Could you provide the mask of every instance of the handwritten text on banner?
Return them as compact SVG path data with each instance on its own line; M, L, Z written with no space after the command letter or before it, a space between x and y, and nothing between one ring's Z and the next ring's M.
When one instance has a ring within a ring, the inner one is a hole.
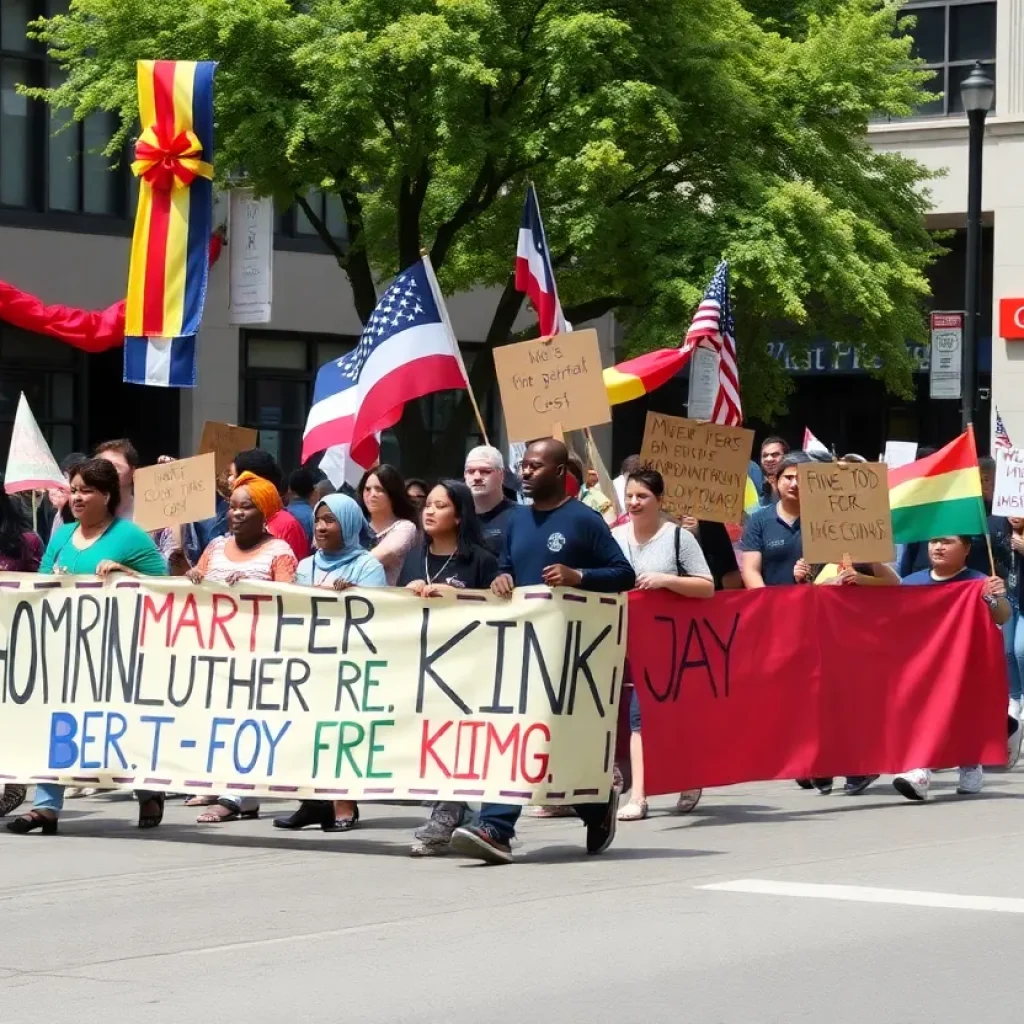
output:
M81 577L47 581L25 576L17 589L0 589L0 669L3 673L0 723L0 780L47 781L172 790L376 799L397 797L564 803L605 799L609 789L625 643L625 598L540 588L518 591L510 602L476 593L423 601L401 591L328 591L250 582L230 589L178 581L102 584Z

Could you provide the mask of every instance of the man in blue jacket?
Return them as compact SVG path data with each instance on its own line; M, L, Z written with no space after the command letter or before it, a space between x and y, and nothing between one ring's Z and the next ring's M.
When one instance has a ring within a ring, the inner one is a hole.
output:
M492 590L500 597L510 597L514 588L540 584L609 593L628 591L635 585L635 573L599 514L566 494L569 455L564 443L547 437L529 444L521 465L522 491L533 503L513 509L508 520L504 554ZM522 808L518 806L484 804L477 826L457 828L452 837L452 848L459 853L490 863L509 863L512 859L510 844ZM599 855L610 846L615 834L618 794L614 787L607 803L577 805L575 809L587 828L586 852Z

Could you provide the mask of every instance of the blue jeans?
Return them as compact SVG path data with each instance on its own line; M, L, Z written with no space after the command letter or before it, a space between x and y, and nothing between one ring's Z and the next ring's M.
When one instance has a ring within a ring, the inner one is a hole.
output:
M36 789L34 808L44 810L52 811L57 814L62 810L64 803L65 786L56 784L37 784ZM135 791L140 804L159 794L148 791Z
M489 826L503 842L509 842L515 835L515 827L522 810L520 805L483 804L479 817L479 826ZM603 821L608 812L608 802L574 805L574 809L579 817L586 825L597 824Z
M1011 616L1002 627L1007 664L1009 684L1009 699L1021 700L1024 695L1024 617L1022 617L1016 597L1010 597Z

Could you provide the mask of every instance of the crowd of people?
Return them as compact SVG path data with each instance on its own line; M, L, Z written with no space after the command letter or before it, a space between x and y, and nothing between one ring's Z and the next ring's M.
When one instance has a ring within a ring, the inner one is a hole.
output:
M939 537L898 550L895 563L810 566L802 555L798 464L807 457L773 436L764 441L753 473L761 506L748 515L737 545L722 524L666 514L664 479L633 456L625 461L609 495L602 492L596 471L586 469L561 440L543 438L528 445L516 477L511 477L498 448L478 446L466 455L463 480L405 480L397 468L382 464L367 472L353 494L341 493L303 468L285 478L273 457L259 448L239 452L219 484L216 514L204 522L148 534L133 523L133 476L140 458L129 440L114 440L63 460L70 491L55 490L37 533L28 528L23 512L0 487L0 570L21 572L186 577L193 582L261 580L340 590L352 587L404 587L425 599L462 589L486 589L507 598L515 587L541 584L610 593L660 589L699 601L721 590L809 584L870 586L935 585L980 578L993 622L1003 629L1008 659L1008 765L1020 755L1024 633L1020 611L1024 520L989 520L996 568L989 568L985 538ZM453 851L491 863L509 863L520 806L485 804L476 814L463 803L436 802L412 839L411 854L426 857ZM586 850L596 855L611 845L618 822L642 821L649 813L644 777L640 705L631 687L621 701L629 735L606 800L570 808L530 807L536 816L577 815L586 826ZM308 800L272 823L279 828L345 832L361 826L357 802ZM57 785L38 785L31 810L7 822L10 832L56 834L63 801L72 793ZM201 824L223 824L260 815L259 798L223 794L187 797ZM927 798L932 767L909 767L892 782L896 791L912 801ZM163 819L167 794L138 791L138 827L155 829ZM960 766L958 793L977 794L985 781L981 765ZM26 786L8 785L0 799L0 816L12 814L27 798ZM849 795L861 794L879 777L847 776L843 789ZM685 815L697 806L701 790L679 793L674 810ZM796 780L803 788L832 792L832 778ZM991 503L993 464L983 459L982 474L986 500ZM620 808L618 795L627 789L630 799Z

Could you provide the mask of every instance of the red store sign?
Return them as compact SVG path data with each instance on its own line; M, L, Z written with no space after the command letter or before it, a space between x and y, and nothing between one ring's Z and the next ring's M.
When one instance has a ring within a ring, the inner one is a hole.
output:
M1000 300L999 331L1001 337L1008 340L1024 340L1024 298L1005 298Z

